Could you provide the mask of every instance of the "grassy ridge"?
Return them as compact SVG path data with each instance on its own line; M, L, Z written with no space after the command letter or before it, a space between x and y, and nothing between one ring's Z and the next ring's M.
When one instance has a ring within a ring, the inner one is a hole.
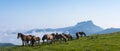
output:
M120 32L116 32L118 33L105 34L97 35L92 35L88 37L83 37L79 39L75 39L67 42L68 43L60 43L56 42L55 44L47 45L43 45L32 47L25 46L25 47L18 46L4 47L0 48L0 51L120 51Z

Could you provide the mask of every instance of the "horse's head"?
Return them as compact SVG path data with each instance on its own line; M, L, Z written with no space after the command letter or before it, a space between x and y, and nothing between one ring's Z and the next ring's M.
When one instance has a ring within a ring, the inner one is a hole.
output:
M22 33L18 33L17 39L18 38L19 40L19 37L22 37Z

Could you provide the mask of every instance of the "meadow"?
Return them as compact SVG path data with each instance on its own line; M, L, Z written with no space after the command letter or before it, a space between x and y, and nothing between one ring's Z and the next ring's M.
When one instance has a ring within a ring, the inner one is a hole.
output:
M66 42L67 43L63 42L61 43L57 42L54 44L44 44L43 46L43 44L36 46L32 47L28 46L14 46L4 47L0 47L0 51L120 51L120 32L115 32L117 33L103 34L96 34L85 37L82 37L78 39L74 39Z

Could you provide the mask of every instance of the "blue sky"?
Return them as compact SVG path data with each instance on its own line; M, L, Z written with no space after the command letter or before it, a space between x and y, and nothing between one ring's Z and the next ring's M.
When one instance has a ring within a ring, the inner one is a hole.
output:
M38 28L58 28L63 27L72 26L78 23L79 22L90 20L91 20L97 25L103 28L109 28L111 27L120 28L120 13L119 15L120 11L120 0L0 0L0 28L10 29L14 28L12 29L21 29Z

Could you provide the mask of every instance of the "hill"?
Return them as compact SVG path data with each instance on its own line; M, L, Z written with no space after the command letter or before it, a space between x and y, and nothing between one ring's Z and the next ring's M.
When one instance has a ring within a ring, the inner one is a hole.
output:
M0 45L1 47L6 46L14 46L14 44L10 43L0 43Z
M103 30L99 32L96 33L100 34L104 34L116 32L120 32L120 28L109 28L104 30Z
M115 32L117 33L105 34L97 34L86 37L83 37L79 39L75 39L67 42L68 43L58 43L46 45L41 45L33 47L24 46L26 47L18 46L5 47L1 47L0 50L1 51L119 51L120 49L120 32Z
M68 30L71 34L75 34L77 32L82 31L86 33L87 34L95 34L93 33L98 32L104 30L100 27L96 25L90 20L91 21L87 21L81 22L76 24L72 29Z

